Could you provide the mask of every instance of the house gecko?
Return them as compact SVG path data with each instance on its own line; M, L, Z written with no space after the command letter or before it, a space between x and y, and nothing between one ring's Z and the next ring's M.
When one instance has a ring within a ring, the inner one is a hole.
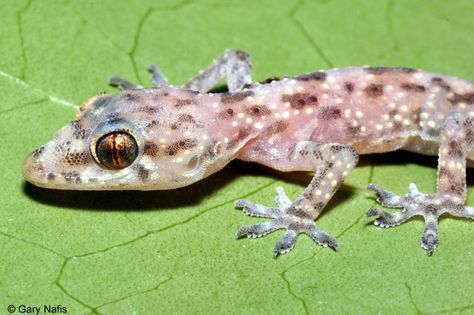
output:
M181 87L172 87L154 64L149 67L155 87L144 88L119 77L112 77L110 83L123 90L117 94L100 94L89 99L81 106L76 119L65 126L47 143L27 157L23 166L24 177L32 184L52 189L95 190L164 190L187 186L220 170L233 159L258 163L280 171L312 171L315 175L302 193L292 202L281 187L277 188L276 207L269 207L246 200L236 200L235 205L251 216L270 218L267 222L242 227L236 232L237 237L259 237L279 229L287 229L274 248L275 257L292 249L299 234L305 233L322 246L338 249L337 240L317 227L315 220L358 162L358 155L393 151L400 149L439 157L436 194L420 193L415 184L410 184L407 195L399 196L374 184L367 185L382 206L401 209L393 214L374 208L367 211L367 217L375 217L375 224L382 227L394 227L414 216L424 216L425 226L420 245L431 254L438 244L437 219L444 212L456 217L474 218L474 207L466 207L466 166L474 166L474 82L408 68L366 67L326 70L292 77L272 78L260 83L251 83L251 59L245 51L229 49L198 75ZM214 93L208 92L222 79L227 80L228 92Z

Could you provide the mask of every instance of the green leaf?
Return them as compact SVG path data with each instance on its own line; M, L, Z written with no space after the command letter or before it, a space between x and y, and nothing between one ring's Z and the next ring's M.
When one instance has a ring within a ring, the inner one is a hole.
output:
M36 306L61 304L70 314L233 313L469 313L473 311L474 276L470 270L474 259L474 231L470 221L447 218L440 221L441 244L431 258L418 246L424 222L413 220L396 228L385 230L364 223L363 216L376 203L364 187L371 181L400 194L406 193L410 182L415 182L423 192L435 192L436 157L429 158L401 152L365 157L317 221L318 226L338 238L341 249L337 252L317 246L307 237L300 237L293 252L273 260L272 249L282 232L276 232L257 240L234 240L234 234L238 227L260 221L234 209L233 200L244 197L263 204L272 205L276 186L282 185L292 198L296 198L311 178L292 179L245 163L233 163L218 174L190 187L167 192L65 192L41 189L25 183L21 171L22 162L28 153L43 144L60 128L73 118L80 102L100 91L113 91L105 82L114 73L148 85L147 63L155 61L174 84L182 84L228 47L248 50L253 58L255 81L271 76L292 75L325 68L368 64L416 67L474 80L473 1L383 0L257 1L58 1L8 0L3 2L0 28L0 122L2 169L0 202L0 309L10 304Z

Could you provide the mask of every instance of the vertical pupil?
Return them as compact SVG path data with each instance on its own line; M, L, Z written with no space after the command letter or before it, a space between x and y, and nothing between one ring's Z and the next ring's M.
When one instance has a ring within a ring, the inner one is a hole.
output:
M119 135L115 134L111 136L109 149L110 147L114 164L119 168L122 162L122 155L125 155L123 151L125 150L124 146L123 145L123 140L122 135Z
M100 163L107 168L114 169L121 169L127 167L134 161L138 154L138 147L136 142L132 136L124 132L114 132L106 135L99 139L96 148L96 154Z

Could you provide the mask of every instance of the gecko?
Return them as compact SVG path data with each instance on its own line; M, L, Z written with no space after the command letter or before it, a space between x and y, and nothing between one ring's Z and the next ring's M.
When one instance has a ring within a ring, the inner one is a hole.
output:
M274 257L292 250L299 235L306 234L318 244L338 250L338 244L335 238L316 226L315 221L339 187L357 164L359 155L405 150L427 155L438 156L437 189L435 194L426 194L419 191L414 183L410 184L406 195L398 195L371 183L368 187L382 206L399 209L391 213L375 208L369 209L365 216L375 218L373 223L381 227L394 227L415 216L423 216L425 225L420 244L430 255L439 243L437 222L440 215L447 213L455 217L474 218L474 207L466 206L466 167L474 167L474 83L463 79L401 67L353 67L313 72L292 77L272 78L259 83L251 83L251 60L247 51L228 49L195 77L182 86L173 87L155 64L149 66L154 87L144 88L118 76L112 77L109 83L121 89L117 94L101 93L85 101L78 112L76 119L65 126L48 142L30 154L24 161L23 174L27 181L38 186L53 189L94 190L168 190L190 185L220 170L234 159L257 163L282 172L297 171L314 172L314 176L302 193L292 202L281 187L277 187L276 208L258 204L245 199L235 201L235 206L248 215L267 218L266 222L240 227L235 237L257 238L279 229L287 230L274 246ZM222 80L227 81L228 91L210 92Z

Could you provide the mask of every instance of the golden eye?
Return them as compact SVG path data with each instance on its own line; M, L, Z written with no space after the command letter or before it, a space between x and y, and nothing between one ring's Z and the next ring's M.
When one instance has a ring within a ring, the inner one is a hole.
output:
M138 146L136 141L130 134L123 132L112 132L103 136L97 141L95 151L98 162L108 169L122 169L131 165L138 155Z

